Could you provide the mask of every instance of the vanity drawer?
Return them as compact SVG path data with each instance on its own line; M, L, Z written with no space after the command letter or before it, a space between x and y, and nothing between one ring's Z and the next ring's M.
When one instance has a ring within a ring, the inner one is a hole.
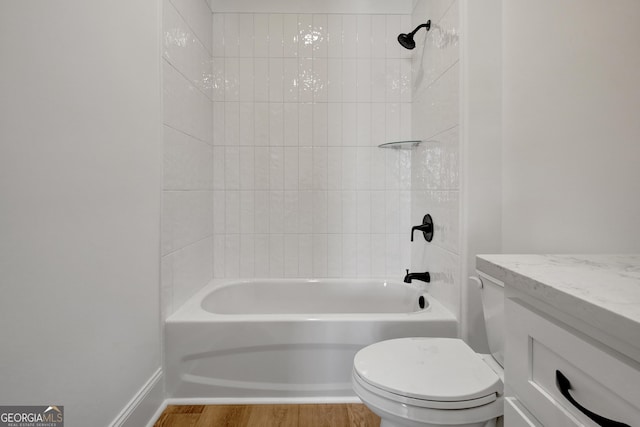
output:
M593 426L598 425L579 410L561 393L558 383L559 373L570 382L569 395L585 408L603 417L635 427L640 425L640 366L631 360L623 360L623 356L615 355L596 342L584 337L567 326L556 321L516 298L506 300L505 308L507 328L505 374L506 383L520 401L546 427Z

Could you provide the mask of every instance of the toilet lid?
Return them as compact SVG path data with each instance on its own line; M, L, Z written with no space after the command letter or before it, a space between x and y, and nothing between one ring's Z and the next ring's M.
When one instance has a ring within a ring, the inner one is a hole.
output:
M402 338L375 343L359 351L354 358L354 369L359 376L370 385L401 396L432 401L449 402L470 401L502 392L502 382L496 373L465 343L461 339L438 338Z

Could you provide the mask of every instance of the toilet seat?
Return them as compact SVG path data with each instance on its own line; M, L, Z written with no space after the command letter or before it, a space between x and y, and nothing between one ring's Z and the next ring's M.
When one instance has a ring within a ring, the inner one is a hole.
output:
M489 365L462 340L446 338L402 338L375 343L359 351L354 358L353 380L363 388L381 397L401 403L424 408L443 409L464 409L482 406L495 401L502 392L503 384L498 375Z

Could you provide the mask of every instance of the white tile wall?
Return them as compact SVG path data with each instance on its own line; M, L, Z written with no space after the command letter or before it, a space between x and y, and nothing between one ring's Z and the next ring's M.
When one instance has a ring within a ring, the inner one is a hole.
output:
M163 315L167 317L191 295L213 278L214 257L226 240L213 242L214 230L225 230L227 225L223 222L225 210L235 207L239 200L232 197L239 192L224 191L227 187L237 189L240 182L236 165L240 157L239 145L240 137L240 103L225 103L227 94L237 100L246 94L239 92L240 81L253 79L240 72L240 58L234 57L235 62L213 61L212 53L221 53L220 45L214 45L214 28L218 37L223 34L211 19L211 10L205 0L165 0L163 6L163 74L164 156L162 227L162 301ZM215 267L224 271L226 265L223 258ZM225 76L234 74L231 84L226 83ZM234 141L233 147L225 147L226 141ZM214 132L213 117L218 119L217 125Z
M402 63L397 71L401 83L398 95L401 101L411 97L412 105L412 130L414 138L426 140L414 150L411 162L411 224L420 224L424 215L430 212L434 221L434 238L429 244L417 233L411 247L412 271L430 271L432 280L428 290L456 315L460 318L460 228L459 224L460 204L459 67L458 29L459 23L458 0L417 0L412 17L412 29L431 18L431 29L427 34L422 29L416 36L416 51L422 53L412 55L411 72L407 69L409 63ZM391 114L395 121L396 114L393 110ZM410 85L408 81L409 75L413 77ZM402 182L407 176L397 178ZM407 86L411 87L410 94L406 90ZM400 107L400 122L403 115ZM401 166L399 171L406 170Z
M376 276L399 277L410 262L408 237L411 211L411 155L409 151L378 149L378 144L411 136L411 69L407 54L395 46L397 33L409 31L410 15L238 13L213 13L213 19L213 132L214 244L214 274L218 277L339 277ZM240 207L235 204L235 194L229 199L229 192L239 193ZM224 161L218 161L218 147L224 151ZM386 77L387 69L395 70L391 79Z

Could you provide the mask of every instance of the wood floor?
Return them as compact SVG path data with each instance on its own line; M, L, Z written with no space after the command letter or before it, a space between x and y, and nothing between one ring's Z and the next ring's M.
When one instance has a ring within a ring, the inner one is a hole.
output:
M202 405L185 406L168 405L153 427L299 427L378 427L381 419L362 404L305 404L303 405Z

